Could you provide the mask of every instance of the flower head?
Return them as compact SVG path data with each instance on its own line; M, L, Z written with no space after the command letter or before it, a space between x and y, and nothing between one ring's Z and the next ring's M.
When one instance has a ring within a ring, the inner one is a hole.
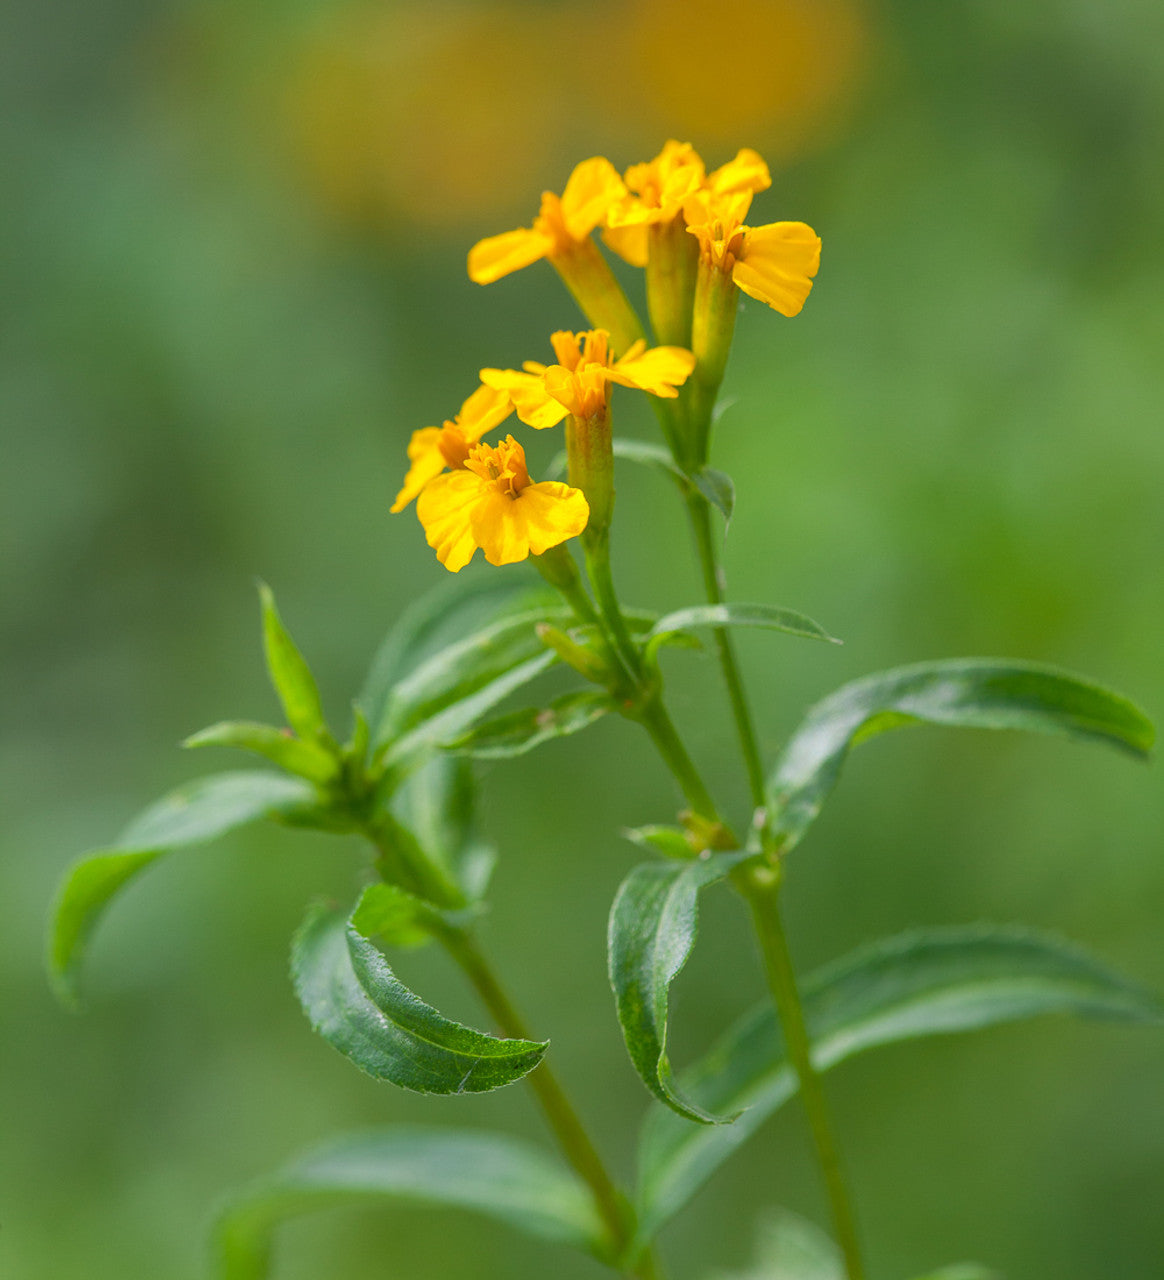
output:
M497 446L480 443L471 448L463 466L438 476L427 484L417 502L417 512L428 542L445 568L455 573L469 563L479 547L492 565L514 563L543 552L583 532L589 517L589 506L581 491L559 482L531 483L522 447L510 435Z
M485 433L505 420L514 409L509 397L502 391L482 385L464 402L459 413L439 427L426 427L413 432L407 451L411 466L391 509L394 514L400 512L421 492L424 487L447 467L456 468L464 465L471 448Z
M796 316L803 307L819 265L821 241L812 228L801 222L779 222L753 228L743 224L753 194L748 190L732 193L702 192L688 199L683 209L689 232L699 240L701 261L729 276L743 292L769 305L787 317Z
M611 163L603 157L592 157L575 167L561 196L551 192L543 193L540 209L531 228L521 228L482 240L469 251L468 272L471 279L480 284L489 283L546 257L552 260L568 256L577 246L589 240L591 232L605 220L610 205L626 194L626 187Z
M669 140L653 161L629 167L624 176L628 194L610 206L603 238L608 245L633 265L646 266L649 249L648 227L669 222L680 216L687 201L701 192L719 195L761 191L770 186L771 181L767 165L755 150L741 149L733 160L707 175L702 159L690 144Z
M605 413L611 383L634 387L664 398L674 398L694 366L694 355L678 346L647 349L644 341L634 344L621 359L614 360L605 330L576 332L559 331L550 336L557 363L546 366L533 361L525 363L522 370L481 369L481 383L507 393L522 422L539 429L555 425L570 413L582 419Z

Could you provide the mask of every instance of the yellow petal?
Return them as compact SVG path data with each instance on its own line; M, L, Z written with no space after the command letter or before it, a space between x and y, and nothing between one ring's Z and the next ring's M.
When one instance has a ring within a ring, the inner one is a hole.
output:
M493 489L474 504L471 517L472 535L490 563L497 566L525 560L529 554L540 554L584 530L590 510L581 491L555 481L526 486L515 499Z
M611 380L624 385L638 388L660 397L673 398L677 396L676 388L684 383L694 367L695 358L691 351L678 347L664 346L647 350L639 354L625 357L605 374Z
M743 191L758 192L771 187L771 179L768 167L758 153L745 147L739 151L734 159L708 175L707 186L716 193L727 194Z
M468 272L470 279L479 284L487 284L533 263L546 256L553 247L553 240L540 232L525 227L481 240L468 253Z
M819 265L821 241L811 228L800 222L781 222L747 230L732 275L737 286L750 296L766 303L787 317L796 316L803 307Z
M413 500L430 481L444 470L445 462L439 446L442 430L436 427L427 427L413 432L407 452L411 465L402 485L391 508L391 513L399 513Z
M513 406L505 390L482 384L465 400L457 417L457 423L467 442L474 443L513 413Z
M470 470L457 470L438 476L426 486L417 501L417 514L424 528L428 544L435 549L439 561L452 572L457 572L471 561L477 547L471 528L472 513L488 486Z
M486 385L505 392L512 403L521 421L537 430L554 426L566 416L566 410L547 393L543 375L516 371L487 368L480 371L481 382Z
M602 234L603 241L616 253L632 266L645 267L648 261L649 245L647 224L645 220L636 225L631 224L607 227Z
M571 175L561 198L561 212L570 235L576 240L585 239L597 225L603 221L610 206L627 194L625 185L611 163L603 157L594 157L577 164Z

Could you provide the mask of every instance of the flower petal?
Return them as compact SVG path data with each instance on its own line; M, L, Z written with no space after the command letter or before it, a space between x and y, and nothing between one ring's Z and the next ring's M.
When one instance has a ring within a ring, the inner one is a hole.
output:
M470 279L479 284L487 284L533 263L546 256L553 247L554 240L538 231L527 228L521 228L481 240L468 253L468 272Z
M649 242L648 223L645 219L635 226L630 224L608 227L602 232L602 238L608 247L633 266L646 267L649 254Z
M467 442L473 443L502 422L513 412L513 406L506 390L482 384L465 400L457 417L457 423Z
M438 476L427 484L417 500L417 514L424 528L428 544L436 550L438 559L450 572L457 572L471 561L477 547L471 526L472 515L488 488L487 484L470 470L456 470Z
M720 194L729 194L743 191L756 192L765 190L771 186L770 172L764 160L753 150L744 147L737 154L735 158L708 175L706 184L709 189Z
M500 565L519 562L531 554L538 554L580 533L585 528L589 515L589 507L581 491L559 482L545 482L526 486L515 499L495 490L485 494L474 504L471 519L473 537L491 564Z
M480 371L480 377L483 384L506 393L522 422L536 429L542 429L554 426L566 416L566 410L547 393L543 375L509 370L487 368Z
M674 398L677 394L675 388L683 384L694 368L695 358L691 351L678 347L662 345L622 359L606 372L607 378L622 385L635 387L664 398Z
M597 225L603 221L611 204L627 195L627 191L622 179L609 161L603 157L594 157L578 164L572 172L561 198L561 212L568 231L575 240L584 240Z
M748 295L768 304L785 316L792 317L799 313L812 287L812 279L819 267L821 240L812 229L802 222L781 222L747 230L732 275L737 286Z
M391 513L399 513L414 499L429 482L444 470L445 462L439 446L442 429L437 427L426 427L413 432L407 452L411 465L391 508Z

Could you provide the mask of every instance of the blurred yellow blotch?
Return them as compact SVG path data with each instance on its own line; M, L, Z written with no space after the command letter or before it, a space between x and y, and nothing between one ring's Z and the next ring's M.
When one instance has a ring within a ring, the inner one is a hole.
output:
M861 0L737 0L723 12L700 0L590 0L584 19L574 6L437 4L397 12L363 4L335 9L302 40L284 89L284 114L292 147L322 202L337 215L371 223L394 217L430 226L487 225L490 215L529 206L532 197L560 181L569 157L617 148L616 164L654 154L665 136L689 139L704 147L736 147L742 138L779 164L809 150L842 118L861 73L869 38Z

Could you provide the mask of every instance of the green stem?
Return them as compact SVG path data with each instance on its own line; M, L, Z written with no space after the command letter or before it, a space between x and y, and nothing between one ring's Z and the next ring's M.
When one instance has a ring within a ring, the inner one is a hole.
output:
M545 1059L527 1078L548 1123L569 1163L590 1188L597 1208L607 1228L617 1257L624 1255L634 1236L633 1214L623 1195L614 1183L572 1104ZM448 951L464 972L505 1036L528 1040L534 1037L497 978L474 938L465 930L451 930L440 937ZM627 1273L642 1280L655 1280L659 1273L653 1256L648 1250Z
M709 791L683 743L660 697L657 693L647 699L635 716L646 728L660 755L678 783L693 813L713 823L724 825Z
M795 978L795 974L779 910L779 873L769 867L739 875L735 882L748 903L763 954L766 974L781 1022L788 1051L796 1071L830 1205L835 1230L849 1280L863 1280L864 1275L854 1214L850 1203L822 1083L811 1056L811 1049Z
M592 531L587 528L582 538L587 573L604 622L619 657L633 683L639 684L641 675L641 663L638 651L625 621L613 582L609 551L609 535L607 531Z
M744 760L753 808L763 807L765 800L764 776L754 725L731 637L725 628L715 628L714 635L718 656L727 690L740 747ZM687 499L688 510L700 561L706 597L711 604L723 604L725 597L723 574L719 564L711 526L711 509L705 498L697 492L691 492Z

